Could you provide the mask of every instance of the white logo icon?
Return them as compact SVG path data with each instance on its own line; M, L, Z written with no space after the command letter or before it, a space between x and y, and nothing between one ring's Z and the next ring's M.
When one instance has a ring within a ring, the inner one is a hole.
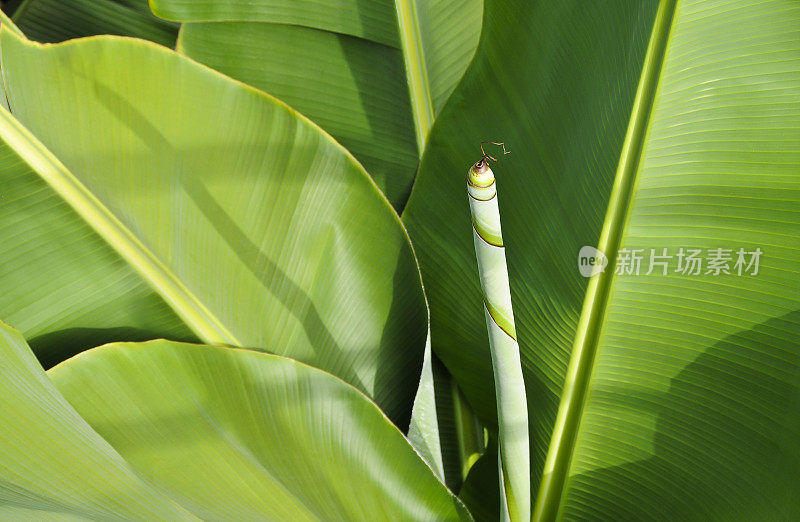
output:
M580 249L578 256L578 267L581 275L587 278L603 272L608 264L608 259L604 253L591 246L585 246Z

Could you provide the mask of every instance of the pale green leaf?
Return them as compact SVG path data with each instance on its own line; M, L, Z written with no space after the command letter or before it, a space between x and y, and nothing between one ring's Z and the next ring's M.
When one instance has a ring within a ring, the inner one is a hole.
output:
M2 31L3 73L15 118L1 111L0 136L10 149L8 161L24 164L2 172L15 180L20 207L30 211L6 213L2 287L27 296L20 303L3 295L0 313L21 322L52 346L76 333L64 328L133 327L147 337L165 332L173 336L189 329L206 342L252 347L288 355L334 373L368 394L400 425L407 423L421 365L426 332L426 309L413 252L397 216L357 162L320 129L278 101L154 44L115 37L98 37L51 46L30 43ZM48 260L29 261L48 239L64 246L44 273L37 272ZM78 286L75 297L61 287L69 278L82 282L97 276L96 286ZM108 303L113 306L94 324L94 311ZM112 312L128 306L115 324ZM95 255L91 262L82 260L90 251ZM176 315L165 312L162 298Z
M93 227L54 190L26 160L47 152L42 151L26 153L10 145L9 133L24 132L7 112L1 115L3 140L0 144L0 179L2 183L2 197L0 207L0 237L4 237L0 278L4 290L0 295L0 311L4 318L24 332L43 367L48 368L79 352L107 342L125 340L144 340L160 337L182 340L197 340L195 336L158 294Z
M403 208L411 188L422 148L434 119L465 70L477 44L481 26L482 0L451 0L439 2L327 0L323 1L260 0L253 2L236 0L212 1L154 0L151 4L156 15L184 22L177 48L189 56L278 97L321 125L357 157L397 209Z
M470 518L456 497L445 488L389 419L359 391L326 373L290 359L246 350L155 341L142 344L129 343L110 345L82 353L47 372L56 386L91 426L143 476L203 520L445 520Z
M331 375L286 358L252 351L157 341L141 344L112 344L80 354L45 374L19 332L0 322L0 414L4 420L0 433L0 519L9 520L354 520L398 519L409 520L450 520L471 518L460 502L441 484L387 417L360 392Z
M0 425L0 518L7 520L73 520L90 518L107 520L140 519L195 519L192 515L176 504L154 486L141 478L133 468L99 435L90 427L56 389L41 367L18 331L0 322L0 417L3 421Z

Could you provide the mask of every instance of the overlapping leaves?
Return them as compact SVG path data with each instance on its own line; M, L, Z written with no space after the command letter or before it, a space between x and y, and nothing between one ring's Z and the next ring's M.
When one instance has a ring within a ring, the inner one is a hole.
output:
M0 410L6 422L0 432L0 514L5 518L72 518L118 520L288 519L297 520L344 519L372 520L390 518L452 520L470 518L461 503L445 488L381 411L357 390L330 375L287 358L246 350L158 341L110 345L87 351L44 373L18 331L0 323L0 389L3 399Z
M212 1L154 0L151 4L156 15L183 22L177 49L189 56L278 97L320 124L356 156L397 209L404 208L430 127L469 63L480 35L482 0L448 0L435 2L330 0L320 2L304 0Z
M99 37L46 47L23 40L6 29L2 31L2 62L6 91L14 116L2 110L3 176L7 196L1 224L4 234L0 315L19 326L48 361L55 362L101 342L154 337L191 338L193 334L207 342L252 347L294 357L338 375L370 395L400 426L407 423L421 363L426 333L426 309L415 258L399 219L355 159L314 125L275 99L224 77L162 47L129 39Z

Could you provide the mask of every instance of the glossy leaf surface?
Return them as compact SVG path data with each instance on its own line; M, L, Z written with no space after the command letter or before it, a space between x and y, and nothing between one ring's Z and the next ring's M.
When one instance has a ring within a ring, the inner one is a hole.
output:
M85 352L49 371L50 378L78 412L142 475L200 519L247 520L372 520L398 518L408 520L442 520L469 519L467 512L414 451L397 428L360 392L330 375L290 359L246 350L153 341L142 344L110 345Z
M40 366L19 331L0 322L0 413L4 420L0 429L0 517L10 520L51 518L64 520L84 518L109 519L195 519L191 515L137 475L136 471L99 435L95 432L58 391Z
M21 166L2 175L14 176L20 208L28 209L28 220L16 211L5 216L15 253L36 250L45 239L67 245L48 266L58 277L37 273L24 256L8 257L3 266L7 286L19 293L31 292L24 307L5 296L1 314L10 319L24 318L23 331L72 337L64 328L109 328L115 318L100 314L102 325L93 324L92 311L118 298L143 301L140 307L128 308L116 326L146 328L148 334L192 332L207 342L253 347L291 356L334 373L371 395L399 425L407 423L421 365L426 333L426 310L412 249L397 216L357 162L319 128L278 101L154 44L115 37L99 37L52 46L35 45L3 30L2 40L4 77L15 118L4 112L0 133ZM85 302L58 287L67 278L99 278L95 287L77 287ZM90 264L80 261L85 252L98 252ZM169 305L174 315L155 299L154 292ZM66 216L61 230L51 224ZM95 290L107 285L109 294Z
M157 341L108 345L85 352L44 373L19 332L0 322L0 412L5 420L0 431L0 516L7 519L56 520L137 520L280 519L307 520L401 518L419 520L470 519L462 504L441 484L392 423L360 392L331 375L286 358L245 350Z

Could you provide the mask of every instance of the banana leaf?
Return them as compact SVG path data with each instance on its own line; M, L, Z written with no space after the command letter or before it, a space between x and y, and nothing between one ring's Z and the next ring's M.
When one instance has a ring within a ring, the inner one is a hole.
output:
M470 519L462 504L441 484L392 423L361 392L326 373L290 359L247 350L159 341L113 344L84 352L44 373L18 331L0 323L0 411L5 421L0 431L0 516L7 519L198 520L255 520L384 519L391 517L437 520Z
M68 39L103 34L110 34L143 38L170 47L174 46L179 28L177 24L157 18L153 15L148 6L147 0L24 0L13 12L12 18L17 25L30 39L41 42L60 42Z
M417 250L431 311L432 348L459 383L473 408L485 424L496 427L495 392L466 191L466 170L480 155L479 142L488 139L505 140L511 153L494 166L518 336L526 382L534 469L542 469L587 282L575 268L579 247L597 243L608 198L654 16L654 2L641 2L632 11L628 2L607 2L588 5L582 2L487 2L482 47L434 128L411 198L403 216Z
M276 96L320 124L356 156L398 210L405 205L431 125L466 68L477 44L481 28L482 0L449 0L432 2L333 0L316 1L304 0L211 1L154 0L150 3L156 16L183 22L177 48L192 58Z
M427 330L427 312L415 258L400 219L356 160L315 125L282 103L162 47L139 40L105 36L46 46L30 42L4 27L1 34L3 79L13 115L0 109L0 156L5 196L0 223L4 239L0 269L0 315L17 325L51 364L99 342L159 337L199 339L207 343L256 348L292 357L335 374L368 394L399 426L407 426L422 360Z
M187 512L140 477L132 467L103 439L89 426L57 390L35 358L19 331L0 322L0 412L4 421L0 427L0 515L7 520L61 519L98 518L155 518L192 519Z
M474 257L464 179L467 168L481 155L477 144L486 138L504 141L512 153L494 167L528 396L534 484L539 486L535 520L633 520L786 519L800 510L795 492L800 485L800 457L795 442L800 434L800 289L800 174L800 5L790 0L743 3L730 0L639 2L516 2L487 0L482 41L472 64L435 124L404 218L416 247L430 304L432 345L486 423L494 419L491 369ZM677 269L680 248L730 255L727 274L705 264L697 276ZM666 248L672 264L649 272L646 258L638 276L617 260L639 248L648 257ZM598 247L610 261L605 271L585 279L579 271L579 252L583 246ZM738 250L763 253L758 273L737 271Z

